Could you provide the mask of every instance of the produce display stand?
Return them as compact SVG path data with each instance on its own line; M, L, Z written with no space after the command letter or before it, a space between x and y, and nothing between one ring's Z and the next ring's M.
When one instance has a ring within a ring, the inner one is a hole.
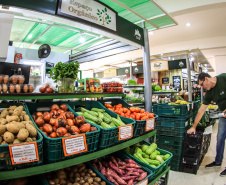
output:
M86 162L115 152L123 149L129 146L133 145L146 139L150 137L154 137L156 135L157 131L155 130L146 134L136 138L114 146L95 152L85 155L71 159L66 160L58 162L34 167L10 171L0 171L0 180L4 180L17 178L22 177L35 175L44 173L57 170Z

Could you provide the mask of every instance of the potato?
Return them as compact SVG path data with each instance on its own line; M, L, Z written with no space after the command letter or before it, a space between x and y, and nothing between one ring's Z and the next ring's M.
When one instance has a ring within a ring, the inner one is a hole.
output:
M15 110L10 110L8 111L9 115L12 115L14 111Z
M25 126L28 122L29 125L29 121L21 121L21 124L22 122Z
M17 138L21 141L23 141L27 139L29 135L29 133L27 129L23 128L21 130L20 128L18 135L17 133Z
M99 177L95 177L94 180L96 182L101 182L101 178Z
M82 184L86 182L84 180L80 180L80 184Z
M79 169L79 172L81 172L87 167L83 166Z
M99 185L99 183L97 182L93 182L93 185Z
M106 183L107 182L104 181L100 182L100 185L106 185Z
M54 180L56 184L59 184L60 180L57 178L54 179Z
M22 142L18 139L15 139L13 143L14 144L18 144Z
M31 121L29 121L29 124L33 126L34 127L35 127L33 122Z
M0 125L0 135L3 135L6 131L7 129L5 125Z
M25 121L29 121L30 119L28 115L24 115L24 119Z
M19 117L14 115L12 116L7 115L6 118L6 119L8 123L14 121L19 121Z
M31 137L36 137L37 135L37 130L31 125L27 123L26 126L27 131L28 130L30 138Z
M24 121L24 117L23 116L19 116L20 121Z
M10 105L9 110L14 110L18 107L16 106L11 106Z
M8 109L5 109L1 112L0 117L1 118L6 118L7 115L9 115Z
M0 143L2 143L3 139L2 135L1 137L0 135Z
M80 177L76 177L75 182L80 182L81 178L80 180Z
M80 184L76 182L77 183L72 184L75 185L80 185Z
M25 128L25 125L23 123L19 122L9 122L17 126L19 129L24 128Z
M88 177L88 182L89 184L93 183L93 178L91 176L89 179Z
M24 108L22 105L18 106L17 108L22 110L23 112Z
M38 140L34 137L31 139L34 141Z
M49 181L49 185L55 185L55 181L51 180Z
M0 118L0 125L5 125L7 122L8 121L4 118Z
M86 182L82 185L91 185L87 182Z
M4 140L8 143L13 143L14 141L14 135L10 132L6 131L3 136Z
M96 177L96 174L94 173L89 174L93 177Z
M75 177L80 177L80 174L79 173L75 173Z
M67 181L65 180L60 180L60 184L62 185L66 185L67 183Z
M33 141L32 138L28 137L26 140L26 142L32 142Z
M4 141L0 144L3 145L9 144L5 141Z
M19 127L17 127L17 125L10 123L6 125L8 131L14 134L17 134L19 131Z
M79 176L84 177L85 175L85 173L83 172L79 174L81 175Z
M21 116L27 115L25 111L22 111L21 114Z
M13 112L13 114L11 115L16 116L20 116L22 112L22 108L21 110L18 106Z

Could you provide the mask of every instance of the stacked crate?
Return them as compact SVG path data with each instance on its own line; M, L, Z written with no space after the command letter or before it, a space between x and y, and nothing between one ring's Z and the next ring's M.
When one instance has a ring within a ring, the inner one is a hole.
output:
M196 134L185 134L184 141L183 154L182 156L181 167L180 171L188 173L196 174L203 159L208 150L210 144L211 138L211 134L204 134L203 132L199 131L198 130Z
M181 160L182 155L183 147L184 134L187 130L189 128L190 122L192 119L194 108L194 103L190 103L192 104L176 105L162 104L154 105L153 108L153 112L157 114L158 114L159 117L156 121L157 138L156 142L159 148L165 149L173 154L173 157L171 161L171 170L178 171L180 170Z

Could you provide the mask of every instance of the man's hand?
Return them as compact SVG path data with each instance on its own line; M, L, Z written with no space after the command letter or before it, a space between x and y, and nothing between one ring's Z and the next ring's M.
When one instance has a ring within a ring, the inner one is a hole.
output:
M187 129L187 133L190 134L194 133L195 134L196 133L196 129L192 127L188 130Z
M226 109L222 112L225 113L226 113ZM226 114L222 117L225 118L226 118Z

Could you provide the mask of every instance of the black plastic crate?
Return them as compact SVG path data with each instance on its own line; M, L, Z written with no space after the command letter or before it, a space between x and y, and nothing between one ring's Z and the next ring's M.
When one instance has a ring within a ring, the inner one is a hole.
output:
M182 160L180 161L184 164L195 165L201 164L200 163L203 158L203 155L201 155L197 157L193 156L194 157L190 156L182 156Z
M198 157L203 154L207 153L210 144L211 138L211 134L206 134L196 132L198 133L194 134L189 134L185 133L184 141L183 152L183 156L193 156Z
M199 162L200 163L196 165L192 165L181 163L180 171L182 172L194 174L197 174L198 168L199 170L200 164L201 164L204 157L203 155Z

